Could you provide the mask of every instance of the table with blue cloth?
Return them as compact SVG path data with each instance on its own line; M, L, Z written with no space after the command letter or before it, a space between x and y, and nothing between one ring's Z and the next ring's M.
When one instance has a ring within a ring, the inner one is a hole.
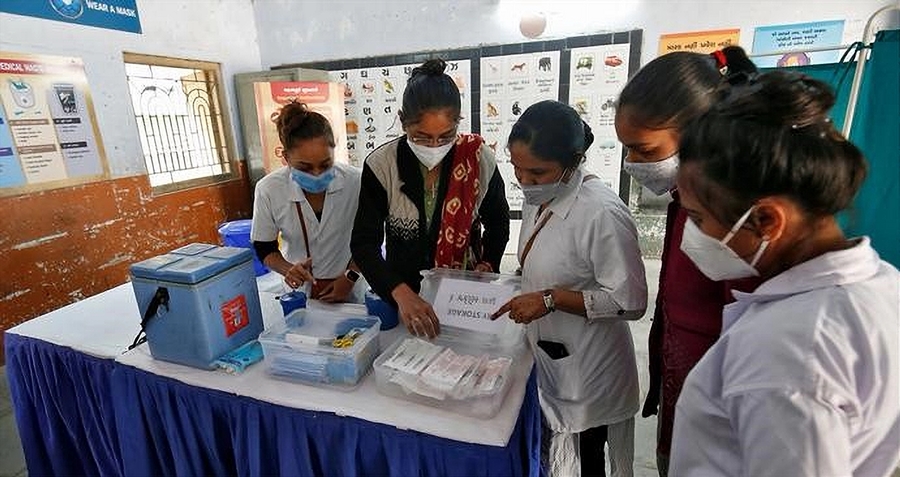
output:
M265 373L265 362L253 366L241 375L199 370L152 359L145 345L123 354L141 321L129 283L96 296L32 320L8 331L5 337L7 366L12 400L29 471L33 475L398 475L539 475L540 413L531 357L526 355L513 367L513 384L498 415L491 419L476 419L378 394L371 373L353 390L309 386L273 379ZM267 324L280 317L280 310L265 276L260 278L260 295ZM382 349L406 332L396 329L381 334Z

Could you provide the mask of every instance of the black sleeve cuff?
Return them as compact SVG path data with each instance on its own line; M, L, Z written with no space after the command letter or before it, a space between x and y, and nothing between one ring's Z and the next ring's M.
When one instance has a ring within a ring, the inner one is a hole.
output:
M258 258L261 262L265 263L265 257L272 253L279 251L277 241L253 241L253 247Z

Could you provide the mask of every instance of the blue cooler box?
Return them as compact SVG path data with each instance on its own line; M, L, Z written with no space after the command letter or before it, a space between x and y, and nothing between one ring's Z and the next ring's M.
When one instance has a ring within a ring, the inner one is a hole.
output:
M147 321L145 330L151 354L154 358L204 369L214 369L213 360L257 337L264 328L252 259L252 253L249 249L194 243L164 254L131 265L130 269L133 287L142 318L156 297L166 297L168 306L159 305L155 314Z

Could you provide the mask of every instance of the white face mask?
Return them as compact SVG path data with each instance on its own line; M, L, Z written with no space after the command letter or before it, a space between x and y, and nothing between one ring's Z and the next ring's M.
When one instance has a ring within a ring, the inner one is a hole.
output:
M688 219L685 226L680 248L692 261L703 274L714 281L731 280L759 276L759 272L754 268L769 245L769 240L764 239L749 264L734 251L726 245L749 217L754 208L752 206L735 224L729 232L722 240L718 240L703 233L693 221Z
M451 150L455 143L454 141L444 145L436 147L430 147L416 144L410 140L407 140L407 144L422 164L429 170L431 170L438 165L447 154Z
M641 184L657 195L662 195L674 189L675 185L679 162L678 154L676 153L671 156L660 161L654 162L630 162L626 160L624 164L625 171Z
M526 204L534 206L539 206L554 199L558 193L562 180L567 171L564 169L559 179L553 183L528 185L520 184Z

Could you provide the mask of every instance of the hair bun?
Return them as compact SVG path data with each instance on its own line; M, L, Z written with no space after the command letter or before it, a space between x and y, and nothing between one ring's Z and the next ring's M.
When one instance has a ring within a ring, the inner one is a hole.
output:
M434 58L426 61L421 65L413 69L409 77L414 77L418 75L439 76L444 74L447 64L443 59L438 58Z
M747 55L744 49L739 46L729 46L722 49L722 52L726 59L727 67L728 67L727 76L730 76L743 73L748 75L757 72L757 68Z
M593 144L595 137L590 126L587 122L582 119L582 126L584 133L584 149L585 151Z

